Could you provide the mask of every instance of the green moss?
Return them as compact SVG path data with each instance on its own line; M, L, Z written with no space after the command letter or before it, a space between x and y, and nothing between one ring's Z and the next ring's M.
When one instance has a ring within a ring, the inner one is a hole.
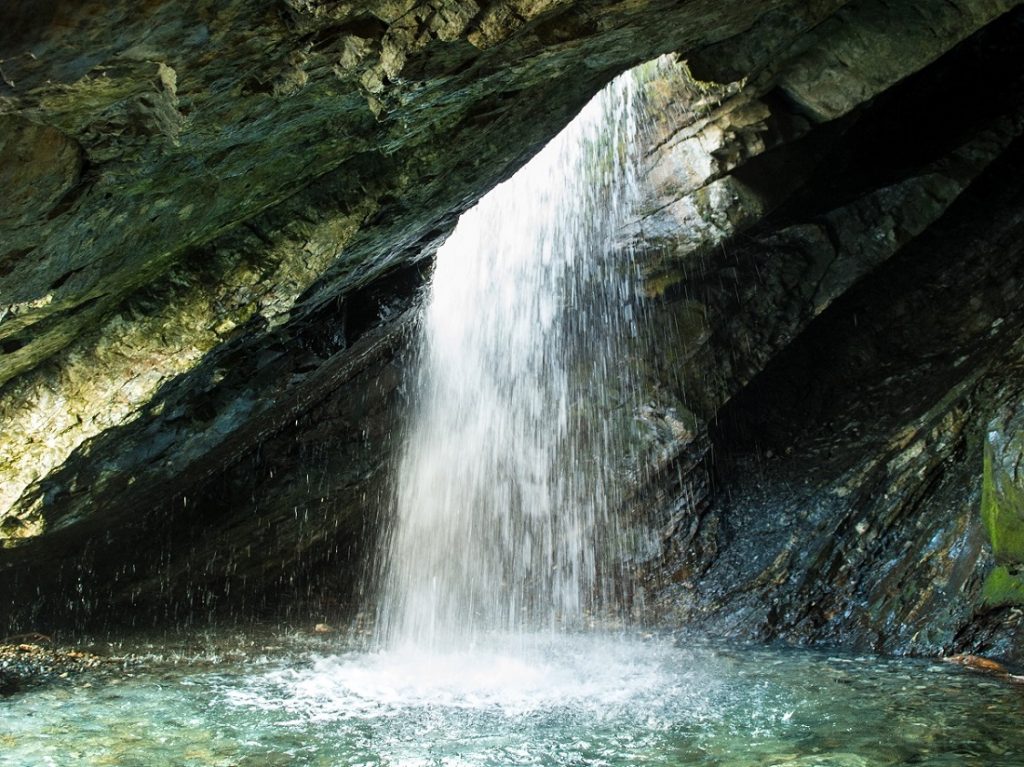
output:
M986 447L984 458L981 510L983 520L990 537L996 561L1000 564L1024 564L1024 492L1004 470L994 464L991 449Z
M995 568L988 576L983 586L982 595L983 605L990 607L1024 605L1024 583L1018 576L1011 574L1007 567L1002 565Z
M669 290L679 285L684 281L685 277L681 271L670 271L663 272L647 278L644 282L644 290L648 298L655 299L663 298Z

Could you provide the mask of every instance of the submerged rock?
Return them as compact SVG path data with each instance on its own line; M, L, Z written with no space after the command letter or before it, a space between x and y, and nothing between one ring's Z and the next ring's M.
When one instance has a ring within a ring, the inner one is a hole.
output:
M27 635L23 637L10 637L0 642L0 697L8 697L51 682L67 680L81 673L99 669L107 660L97 655L82 650L53 646L52 641L45 637ZM25 640L13 644L8 642L19 639Z

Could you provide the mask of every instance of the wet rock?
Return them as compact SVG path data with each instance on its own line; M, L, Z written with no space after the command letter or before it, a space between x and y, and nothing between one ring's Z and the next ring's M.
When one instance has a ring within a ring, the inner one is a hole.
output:
M198 524L185 499L214 497L205 484L249 461L260 444L323 402L334 365L359 367L361 350L343 356L365 331L394 317L419 286L393 277L424 263L464 208L538 149L613 73L672 47L692 49L747 27L760 10L738 2L715 9L658 2L625 5L590 1L570 8L557 3L381 3L364 7L288 2L275 12L231 2L185 20L170 2L142 10L119 3L99 10L11 7L3 42L3 112L57 130L82 147L89 166L51 212L23 227L5 227L0 312L0 396L3 529L11 555L0 566L0 578L19 583L27 566L45 580L74 587L98 562L54 566L75 548L74 537L99 535L103 551L134 550L109 538L158 540L134 510L149 509L171 527ZM163 579L150 571L142 587L127 586L138 563L118 562L110 552L97 594L118 583L130 603ZM325 552L352 545L327 533L352 527L318 515L315 538ZM259 546L237 541L252 567L250 583L289 577L259 564ZM365 481L381 462L380 445L366 443L351 466ZM282 493L297 502L271 513L280 524L309 501L302 482ZM368 515L372 490L361 484L342 505ZM187 580L211 567L183 562L171 568ZM401 283L401 288L367 306L366 295ZM147 572L162 558L140 554ZM104 599L84 597L85 612Z
M1019 13L865 106L826 153L810 150L789 172L806 180L803 190L764 181L765 168L781 169L806 138L769 147L732 171L765 192L778 208L738 237L742 225L720 241L719 250L664 248L672 229L660 229L653 313L665 339L691 339L677 348L658 348L665 365L652 364L651 377L696 415L714 444L709 460L693 464L683 449L678 460L690 478L665 484L663 557L649 569L665 620L737 637L846 645L875 651L938 654L972 648L1011 659L1020 657L1020 616L1011 513L1014 482L996 481L995 447L1015 440L1022 316L1017 312L1021 256L1014 243L1020 224L1020 183L1011 180L1021 156L1019 109L1008 100L980 121L946 122L951 135L926 139L927 125L903 125L904 93L926 91L969 62L1005 76L1008 92L1020 93L1022 75L974 57L972 45L1001 47L1019 25ZM886 124L902 124L918 164L913 172L869 171L870 154L842 155ZM685 331L694 299L704 307L700 334ZM1014 472L1013 448L997 461ZM850 168L853 155L859 168L839 181L836 170ZM826 145L834 140L826 128L815 130ZM984 235L974 229L973 220L985 220Z
M638 246L652 336L641 363L654 394L636 418L633 514L648 543L633 565L645 570L658 614L721 634L933 654L966 649L1011 657L1020 643L1015 514L1020 313L1019 232L1021 14L1004 3L730 3L375 2L364 6L287 0L272 12L230 1L185 20L174 3L109 4L100 10L15 7L2 39L4 141L0 170L17 194L3 215L0 261L0 526L0 621L16 626L121 620L188 624L221 613L339 617L353 608L374 536L401 406L406 344L431 257L461 211L528 157L612 74L653 54L675 49L690 63L643 94L658 111L647 169L656 190L628 237Z
M81 150L77 143L59 129L49 125L39 124L14 114L0 114L0 185L4 190L5 199L0 214L0 226L20 226L32 220L45 217L79 180L83 161ZM15 254L9 253L0 257L0 270L8 271L14 268Z
M1002 664L991 659L971 654L959 654L943 658L944 661L964 666L972 670L991 675L1001 680L1015 684L1024 684L1024 676L1012 673Z
M779 84L783 92L818 122L836 119L937 58L951 47L1014 6L1014 2L954 2L924 7L878 0L861 0L848 4L813 32L814 44L788 64Z
M98 656L77 649L53 646L50 640L43 638L45 642L25 641L14 644L7 643L13 638L9 638L0 644L0 697L8 697L48 683L67 680L79 674L98 669L104 661Z
M986 605L993 607L1024 606L1024 522L1024 475L1021 468L1024 460L1024 413L1024 394L1013 392L1004 401L1000 413L989 422L986 429L982 481L981 514L989 536L996 565L985 581L983 596Z

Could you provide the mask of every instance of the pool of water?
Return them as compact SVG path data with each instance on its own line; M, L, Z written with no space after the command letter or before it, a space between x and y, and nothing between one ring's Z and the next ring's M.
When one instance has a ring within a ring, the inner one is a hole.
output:
M155 766L398 765L405 766L632 765L763 767L866 767L870 765L1024 765L1024 689L944 663L756 649L723 649L666 638L573 636L496 639L493 644L458 653L426 655L413 649L369 652L336 647L297 648L277 656L182 663L156 660L134 675L83 677L0 701L0 765L82 765Z

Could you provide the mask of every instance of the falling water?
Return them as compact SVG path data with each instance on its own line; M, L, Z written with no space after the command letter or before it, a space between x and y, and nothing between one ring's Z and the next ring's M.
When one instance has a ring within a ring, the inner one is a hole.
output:
M400 456L379 621L383 643L442 648L468 645L486 633L580 627L598 613L611 611L621 586L617 559L618 533L614 518L621 495L616 478L623 457L621 421L631 413L637 383L627 358L636 323L633 316L635 272L629 248L615 238L638 201L639 69L616 78L533 160L467 212L439 252L423 320L415 392L416 405Z

